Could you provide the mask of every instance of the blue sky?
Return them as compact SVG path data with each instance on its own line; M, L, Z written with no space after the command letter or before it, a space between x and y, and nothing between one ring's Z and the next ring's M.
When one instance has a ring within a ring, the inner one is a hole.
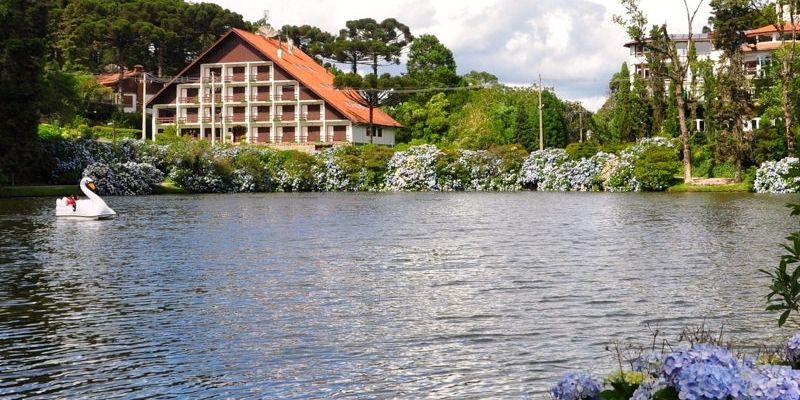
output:
M544 85L553 87L560 98L582 102L588 109L595 110L601 106L608 95L608 80L627 59L627 51L622 45L628 39L623 29L611 21L613 15L624 12L616 0L487 0L483 1L357 0L257 1L229 0L212 0L217 4L241 14L248 20L257 20L269 9L269 21L273 26L310 24L333 33L344 27L344 21L368 17L378 20L393 17L409 26L413 34L433 34L454 53L460 74L474 70L491 72L504 83L516 85L529 85L535 82L541 72ZM682 33L688 30L683 0L642 0L640 4L651 23L667 23L671 32ZM693 25L696 32L708 21L709 9L705 2ZM698 0L687 0L690 7L696 7Z

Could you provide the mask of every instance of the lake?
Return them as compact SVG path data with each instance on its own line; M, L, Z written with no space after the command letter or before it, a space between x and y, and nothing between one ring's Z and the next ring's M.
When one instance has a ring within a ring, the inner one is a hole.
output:
M0 398L94 397L291 398L540 398L565 371L581 368L603 376L617 364L605 347L614 340L651 340L651 328L673 343L682 328L704 325L743 345L779 344L794 331L776 328L777 315L763 312L768 281L757 269L776 266L784 236L799 226L784 205L797 197L743 194L518 193L342 193L151 196L106 198L120 216L108 221L56 220L53 199L0 199Z

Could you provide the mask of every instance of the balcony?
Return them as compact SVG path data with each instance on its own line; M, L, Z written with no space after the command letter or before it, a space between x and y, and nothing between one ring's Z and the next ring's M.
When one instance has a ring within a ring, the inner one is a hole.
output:
M158 116L157 121L159 124L173 124L176 122L176 118L174 117L159 117Z
M185 97L179 97L178 101L182 104L198 104L199 102L199 97L197 96L189 96Z
M232 75L229 75L224 78L225 83L242 83L246 82L244 74L236 74Z
M235 94L231 96L225 96L225 101L228 102L239 102L239 103L248 101L247 100L247 98L245 94Z
M269 81L270 79L270 75L267 71L263 73L251 74L249 78L251 82L260 82Z
M179 124L194 124L198 123L198 117L195 115L191 115L193 116L188 116L183 118L179 118L178 121Z
M270 115L268 114L257 114L259 115L250 116L250 120L254 122L269 122L270 120Z
M212 96L208 95L204 96L203 97L203 101L206 103L211 103L212 101ZM222 101L222 96L218 94L219 95L214 96L214 102L219 103L223 102Z

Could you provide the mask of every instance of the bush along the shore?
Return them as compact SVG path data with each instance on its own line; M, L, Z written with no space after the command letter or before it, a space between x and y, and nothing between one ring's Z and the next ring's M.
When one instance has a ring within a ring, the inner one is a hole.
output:
M155 170L186 191L197 193L295 191L514 191L526 188L545 191L635 191L662 190L668 186L679 168L674 143L662 138L645 139L617 155L600 152L588 158L571 159L563 149L548 149L528 154L519 146L500 146L484 150L441 148L431 145L416 145L401 151L379 146L344 146L324 150L312 155L295 151L281 151L261 146L240 146L212 145L205 141L176 140L165 145L126 139L108 143L86 139L64 140L53 145L54 163L52 178L54 183L72 183L87 174L102 182L102 191L106 194L147 194L159 177Z
M794 193L798 191L798 187L800 183L800 178L791 173L793 168L797 168L800 164L798 158L791 157L776 161L768 161L763 163L756 172L755 179L753 183L754 191L758 193Z
M551 388L551 395L557 400L713 400L800 400L800 370L796 370L800 356L800 333L788 340L778 354L761 357L757 360L748 356L737 356L727 348L715 345L699 343L689 347L668 352L647 352L630 361L631 371L618 371L604 380L605 388L600 384L600 380L584 372L569 372ZM768 364L767 361L781 361L775 364Z

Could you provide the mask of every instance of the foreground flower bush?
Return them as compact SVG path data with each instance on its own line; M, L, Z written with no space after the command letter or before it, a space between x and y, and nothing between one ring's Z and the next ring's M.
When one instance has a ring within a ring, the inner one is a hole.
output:
M798 167L798 158L789 157L778 161L769 161L765 162L758 168L753 185L755 193L796 193L800 179L790 177L790 170L794 167Z
M607 381L609 386L604 390L596 385L600 380L583 373L569 373L552 387L551 393L556 400L599 399L669 400L739 400L800 400L800 371L785 365L755 365L754 359L737 357L726 348L707 344L696 344L690 347L663 354L652 352L644 354L631 363L632 369L643 374L644 380L625 379L625 374L617 374ZM791 363L795 349L800 342L800 333L785 343L786 363Z

